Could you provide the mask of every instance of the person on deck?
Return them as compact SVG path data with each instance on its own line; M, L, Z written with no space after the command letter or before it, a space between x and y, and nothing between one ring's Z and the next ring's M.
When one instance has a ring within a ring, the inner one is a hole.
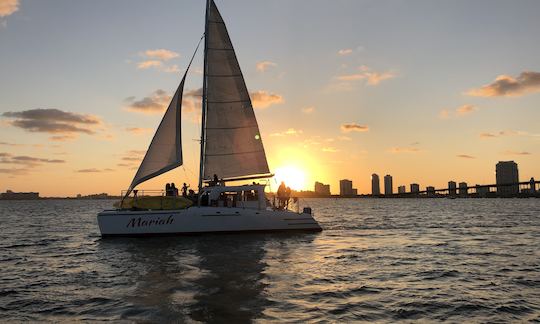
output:
M286 188L285 195L285 207L287 208L289 207L289 203L291 196L291 188L287 186Z
M165 187L165 195L167 196L171 196L171 187L169 183L167 183Z
M277 191L277 195L279 204L279 209L283 209L285 205L286 186L284 182L282 181Z
M174 183L171 183L171 196L175 196L174 197L178 196L178 189L176 188Z
M185 183L183 183L182 190L182 195L183 197L187 197L188 195L187 196L189 186Z

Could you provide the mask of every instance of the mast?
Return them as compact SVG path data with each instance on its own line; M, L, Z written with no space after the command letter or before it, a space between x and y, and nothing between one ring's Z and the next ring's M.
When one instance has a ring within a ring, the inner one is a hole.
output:
M201 131L200 150L200 164L198 190L200 195L202 187L203 182L204 170L204 156L206 140L206 120L207 98L207 59L208 37L208 20L210 4L210 0L206 0L205 26L205 35L204 33L205 41L203 55L204 56L203 75L203 83L202 106Z

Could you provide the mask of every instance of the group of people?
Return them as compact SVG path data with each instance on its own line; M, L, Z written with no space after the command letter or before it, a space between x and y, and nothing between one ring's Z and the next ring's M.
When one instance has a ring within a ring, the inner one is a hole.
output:
M277 191L277 196L280 210L281 209L286 209L288 208L291 196L291 188L285 185L286 184L282 181Z
M165 187L165 192L166 196L170 196L175 197L179 195L179 192L174 183L167 183ZM188 197L188 191L189 185L188 185L185 183L183 183L183 185L181 189L182 191L182 197ZM192 190L189 190L191 195Z

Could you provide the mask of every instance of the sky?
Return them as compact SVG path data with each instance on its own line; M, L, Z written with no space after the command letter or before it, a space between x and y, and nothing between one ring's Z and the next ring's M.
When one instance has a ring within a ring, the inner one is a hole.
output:
M521 181L540 177L540 82L539 1L325 0L215 0L225 21L251 95L271 171L278 177L270 183L275 191L277 181L288 177L294 189L312 189L315 180L330 184L332 193L339 193L339 179L350 179L361 194L371 192L370 174L393 175L394 188L416 182L422 187L445 188L449 180L474 184L494 184L496 162L510 160L518 162ZM204 30L204 0L104 0L84 1L62 0L0 0L0 191L39 191L41 196L69 196L105 192L116 195L128 187L168 103ZM184 166L141 185L141 189L161 189L166 182L197 184L199 156L200 106L194 94L202 86L202 53L198 53L186 81L182 131Z

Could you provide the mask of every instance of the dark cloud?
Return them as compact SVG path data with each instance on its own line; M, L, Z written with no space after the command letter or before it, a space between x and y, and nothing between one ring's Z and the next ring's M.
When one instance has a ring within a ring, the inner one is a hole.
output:
M23 175L27 174L29 170L28 169L18 168L14 168L8 169L0 168L0 173L16 176L17 175Z
M133 96L126 98L125 100L128 105L127 109L136 112L140 112L150 114L154 114L163 112L166 108L171 100L171 96L165 91L161 89L158 89L148 96L138 100Z
M476 89L472 89L467 92L468 95L475 96L485 97L508 96L517 96L540 91L540 72L524 71L516 78L506 75L501 75L496 78L494 82Z
M516 155L521 156L532 155L532 153L525 151L513 151L509 150L504 152L505 155Z
M457 155L457 157L467 159L475 159L476 157L470 155L464 154L461 154Z
M32 132L40 132L54 134L68 134L72 135L77 133L94 134L95 132L92 128L102 123L97 117L90 115L86 115L63 111L58 109L40 109L42 108L15 112L6 112L2 114L3 117L13 119L8 123L15 127L17 127Z
M107 172L114 171L114 169L107 168L103 169L91 168L87 168L89 169L83 169L77 170L74 172L83 173L96 173Z
M347 123L341 125L341 130L344 132L349 132L353 131L358 132L365 132L369 131L369 127L366 125L360 125L356 123Z
M53 164L60 163L65 163L65 160L40 158L28 156L13 156L8 153L0 153L1 158L0 163L7 164L16 164L33 165L45 163L49 163Z

